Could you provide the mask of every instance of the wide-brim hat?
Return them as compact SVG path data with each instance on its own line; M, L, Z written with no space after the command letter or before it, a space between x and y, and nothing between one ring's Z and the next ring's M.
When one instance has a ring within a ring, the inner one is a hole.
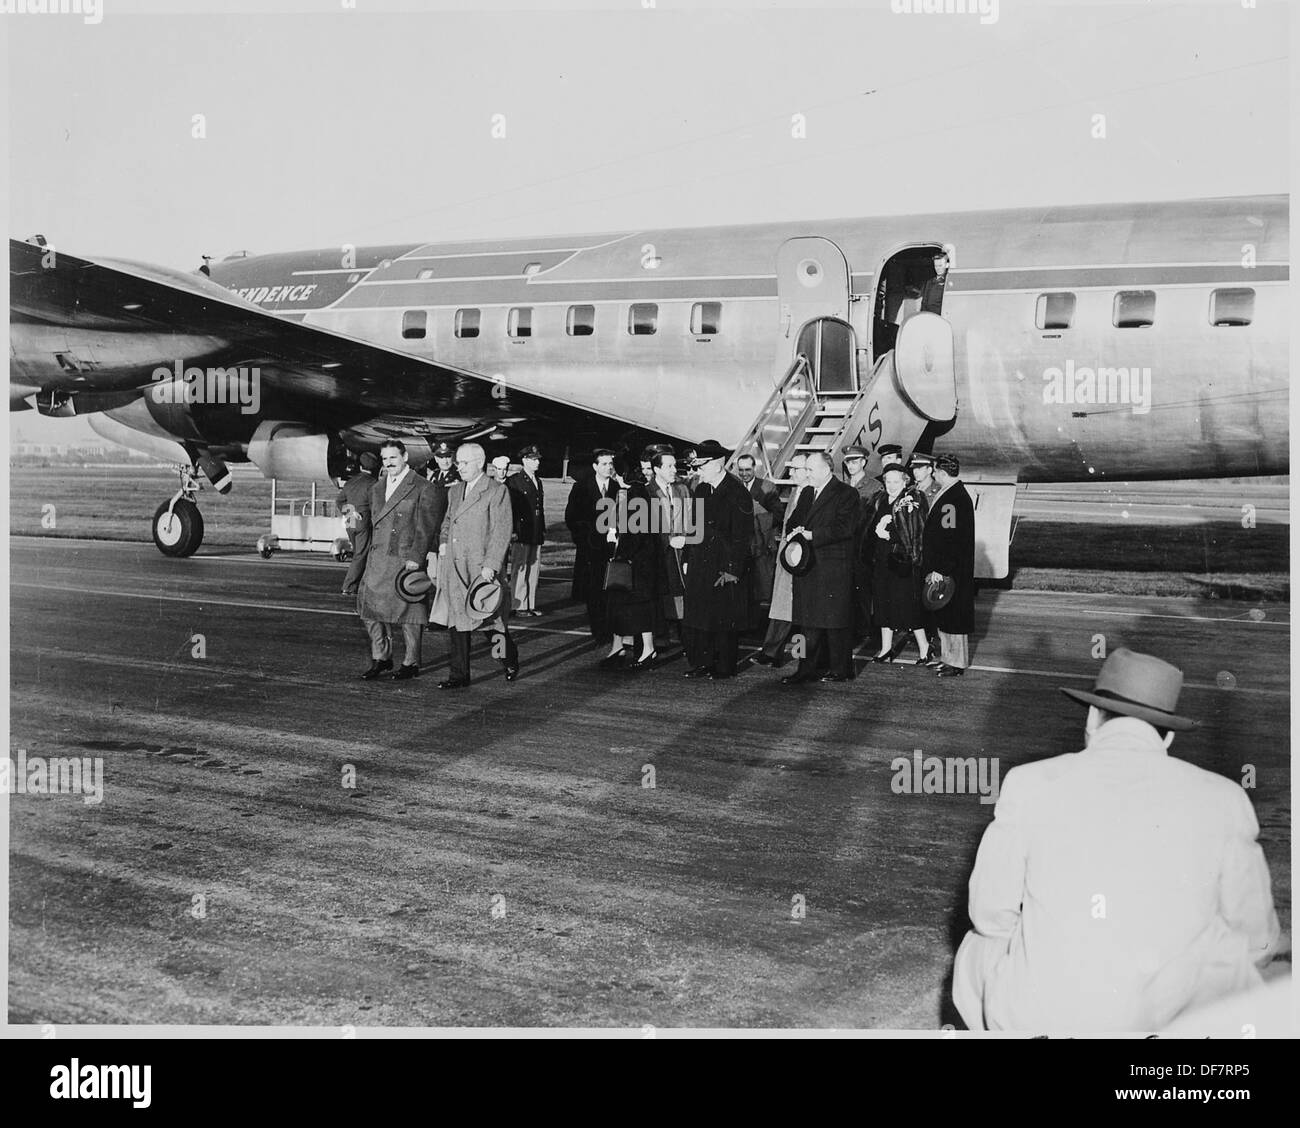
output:
M1183 683L1183 672L1176 667L1153 656L1120 648L1113 651L1103 664L1091 692L1061 687L1061 692L1077 701L1103 709L1111 713L1134 717L1161 728L1181 731L1197 727L1199 722L1174 713Z
M926 581L922 591L922 603L927 610L934 611L939 610L946 606L952 599L956 589L955 579L947 576L941 576L936 580Z
M814 553L811 541L801 536L794 536L784 542L778 554L780 563L791 576L804 576L814 565Z
M480 577L470 585L466 595L466 607L472 615L490 618L495 616L502 602L503 590L501 583L497 579L489 580Z
M892 472L901 473L910 480L914 482L914 476L907 465L900 462L898 463L890 463L883 466L880 474L876 475L876 479L884 483L885 475Z
M694 462L702 463L718 459L724 459L730 457L732 451L722 446L718 441L710 439L698 445L695 449Z
M433 581L426 571L415 569L403 569L397 573L394 583L395 590L402 599L409 603L417 603L423 600L433 585Z

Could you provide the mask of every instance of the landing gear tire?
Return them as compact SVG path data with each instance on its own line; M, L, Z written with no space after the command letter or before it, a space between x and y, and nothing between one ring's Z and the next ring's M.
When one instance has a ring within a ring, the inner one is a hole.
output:
M186 557L192 555L201 545L204 533L204 522L198 506L187 499L179 499L173 505L169 502L162 503L155 512L152 528L154 542L161 553L170 557Z

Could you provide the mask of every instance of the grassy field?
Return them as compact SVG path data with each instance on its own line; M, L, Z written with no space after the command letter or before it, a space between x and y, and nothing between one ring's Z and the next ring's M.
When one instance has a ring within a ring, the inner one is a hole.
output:
M1231 521L1180 525L1088 524L1020 520L1011 549L1012 576L996 586L1029 589L1269 600L1289 600L1289 526L1264 524L1248 530ZM149 542L152 513L175 489L175 476L161 469L75 467L11 468L10 533ZM232 493L223 498L208 490L201 497L206 528L205 549L252 551L259 536L270 531L270 482L255 474L239 473ZM572 547L562 519L568 486L548 480L547 509L551 543L544 559L552 566L572 563ZM308 496L308 486L280 487L280 496ZM317 483L318 497L333 497L337 491L329 482Z

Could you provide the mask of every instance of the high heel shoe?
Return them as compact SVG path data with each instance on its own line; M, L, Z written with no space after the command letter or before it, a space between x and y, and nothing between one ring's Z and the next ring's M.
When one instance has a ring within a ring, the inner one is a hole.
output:
M657 651L653 651L648 654L631 662L627 668L632 671L641 671L652 668L657 658Z
M899 657L906 645L907 640L906 637L894 643L888 652L874 656L871 660L876 663L893 663Z
M627 648L623 648L615 653L608 655L597 663L599 668L606 669L611 669L617 667L622 666L627 655Z

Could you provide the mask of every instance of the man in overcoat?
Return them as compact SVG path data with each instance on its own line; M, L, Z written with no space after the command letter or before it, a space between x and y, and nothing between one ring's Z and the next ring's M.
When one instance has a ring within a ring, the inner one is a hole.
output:
M658 541L656 587L663 621L680 625L684 614L685 581L682 567L687 542L688 522L692 521L690 489L678 479L676 459L670 448L658 447L651 456L653 478L648 490L651 505L657 507L654 525Z
M485 452L479 444L463 443L455 454L461 480L450 487L447 513L441 529L438 560L439 608L445 613L451 647L449 678L439 684L439 689L460 689L470 685L470 642L473 631L482 630L488 635L493 655L503 665L506 681L514 681L519 671L518 651L506 625L511 596L505 587L505 561L514 525L512 505L506 485L485 474ZM497 612L486 618L475 614L467 603L469 589L480 579L500 585L501 599Z
M514 515L514 535L510 556L510 586L515 614L535 617L543 614L536 606L537 589L540 571L540 549L545 540L544 485L538 474L541 456L538 447L529 445L519 453L522 469L506 478L506 485L510 491Z
M606 601L603 586L605 567L612 555L616 539L609 534L615 531L611 521L600 521L602 510L612 515L620 487L615 474L615 455L612 450L601 448L593 452L592 475L579 478L575 481L566 504L565 521L576 549L572 598L586 600L590 633L597 642L609 642L612 636L606 620Z
M751 549L750 589L751 609L761 626L763 616L760 605L770 604L776 564L774 526L776 515L784 510L778 489L774 483L757 475L755 457L747 454L736 459L736 476L752 499L753 533Z
M938 677L961 677L970 663L968 641L974 626L975 519L972 499L959 479L960 465L956 456L942 453L934 458L934 478L939 488L932 498L925 522L922 544L922 572L925 583L944 577L951 577L957 586L950 602L932 614L932 621L940 638L941 662L935 671Z
M1088 707L1084 750L1021 764L1002 780L992 822L983 835L969 885L969 914L973 927L958 948L953 971L953 1001L969 1029L1010 1030L1039 1035L1160 1031L1178 1015L1227 996L1255 989L1280 939L1267 864L1257 840L1259 827L1247 792L1234 780L1168 755L1174 736L1197 723L1176 713L1183 671L1154 656L1117 648L1104 661L1092 692L1068 688L1061 691Z
M714 440L708 440L696 449L697 484L692 491L701 540L685 545L686 568L683 630L688 667L685 677L716 680L733 677L737 669L740 632L748 626L749 592L747 579L753 528L752 499L738 480L725 471L724 463L731 453Z
M364 571L370 543L370 494L381 466L380 456L371 451L365 451L358 458L358 472L343 485L336 500L351 542L352 556L342 587L342 594L356 596Z
M854 607L853 560L859 515L859 495L854 488L835 476L830 455L819 451L807 454L808 484L795 513L792 535L803 537L812 546L812 569L793 578L793 618L805 635L806 651L795 673L782 679L784 684L797 684L813 680L824 650L828 652L829 670L822 681L843 682L853 678L852 643Z
M399 596L394 585L399 571L423 568L434 551L443 515L441 496L425 479L410 469L405 444L395 440L385 442L379 451L384 473L370 491L370 545L358 591L358 612L371 640L371 664L361 677L371 681L392 669L392 627L400 626L404 641L404 658L400 669L392 676L399 681L418 676L423 632L428 614L427 602L408 603Z

